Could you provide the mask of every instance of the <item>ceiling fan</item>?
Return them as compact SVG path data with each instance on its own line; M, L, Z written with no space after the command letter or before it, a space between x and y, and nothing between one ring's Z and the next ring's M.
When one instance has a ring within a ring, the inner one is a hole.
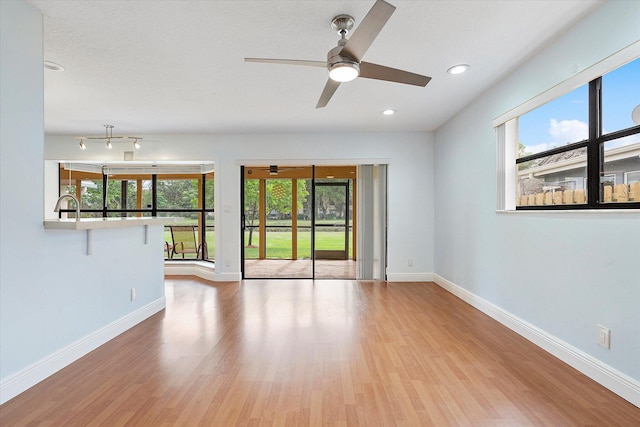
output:
M351 81L358 77L388 81L424 87L432 79L430 77L363 61L362 58L396 8L383 0L377 0L360 24L348 40L345 36L353 29L355 21L353 17L343 14L332 18L331 27L341 36L337 46L328 52L327 61L298 60L292 59L245 58L245 62L255 62L322 67L326 68L329 73L329 78L315 108L325 107L341 83Z

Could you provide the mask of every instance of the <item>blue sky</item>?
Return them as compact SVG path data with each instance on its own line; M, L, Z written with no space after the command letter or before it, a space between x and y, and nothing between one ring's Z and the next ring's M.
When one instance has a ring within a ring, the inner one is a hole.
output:
M518 122L519 140L526 146L529 153L535 153L585 139L588 134L588 83L520 117ZM603 76L603 100L602 104L603 118L603 131L606 133L634 126L631 116L633 109L640 104L640 57L631 62ZM636 135L625 143L638 142L640 136ZM611 148L607 143L607 148Z

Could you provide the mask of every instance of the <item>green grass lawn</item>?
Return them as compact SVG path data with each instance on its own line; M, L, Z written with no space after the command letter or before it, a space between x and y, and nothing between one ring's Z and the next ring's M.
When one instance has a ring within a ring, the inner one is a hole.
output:
M274 259L292 259L292 232L283 231L281 232L267 232L266 257ZM334 231L318 231L315 233L316 249L329 250L339 250L344 249L344 232ZM298 231L298 258L311 258L311 231ZM251 247L245 246L245 258L258 258L259 235L256 229L253 234ZM248 242L249 232L245 232L245 244ZM349 251L349 257L352 253L351 241L350 240Z
M292 259L292 234L290 230L285 231L267 231L267 243L266 254L267 258L276 259ZM344 247L344 232L337 230L335 231L316 231L315 235L316 243L316 249L325 250L342 250ZM298 259L311 258L311 233L309 229L298 231ZM259 235L257 227L253 234L251 247L245 246L245 257L249 259L258 258ZM213 259L215 255L215 242L213 230L207 230L206 237L209 259ZM165 242L172 243L170 230L166 228L164 234ZM350 237L349 246L349 256L352 256L352 243ZM185 258L196 259L195 254L186 254ZM249 241L249 232L245 231L245 244Z

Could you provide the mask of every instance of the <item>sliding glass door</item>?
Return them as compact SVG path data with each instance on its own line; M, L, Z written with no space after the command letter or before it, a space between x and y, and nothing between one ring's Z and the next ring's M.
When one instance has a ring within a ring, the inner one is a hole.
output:
M242 262L244 278L355 278L355 257L353 231L353 188L355 180L355 166L314 167L310 166L281 166L272 165L260 167L243 167L243 206L242 231L243 245Z
M313 168L308 166L300 167L266 166L258 167L244 168L242 235L243 241L243 274L245 278L312 278L314 273L311 252L311 187Z
M313 220L314 238L314 278L355 278L355 261L351 261L352 255L351 245L352 231L351 210L352 202L349 189L351 181L343 181L332 179L325 179L314 182L314 216Z

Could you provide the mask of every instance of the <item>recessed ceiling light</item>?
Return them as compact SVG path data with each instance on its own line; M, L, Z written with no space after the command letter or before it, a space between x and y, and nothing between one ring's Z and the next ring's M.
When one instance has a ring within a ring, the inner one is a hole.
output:
M46 60L44 60L44 68L54 71L64 71L64 67L54 62Z
M392 115L396 113L396 110L392 109L386 109L381 112L381 113L386 116L388 116Z
M461 74L469 70L470 66L466 64L461 64L453 66L447 70L447 73L454 75Z

